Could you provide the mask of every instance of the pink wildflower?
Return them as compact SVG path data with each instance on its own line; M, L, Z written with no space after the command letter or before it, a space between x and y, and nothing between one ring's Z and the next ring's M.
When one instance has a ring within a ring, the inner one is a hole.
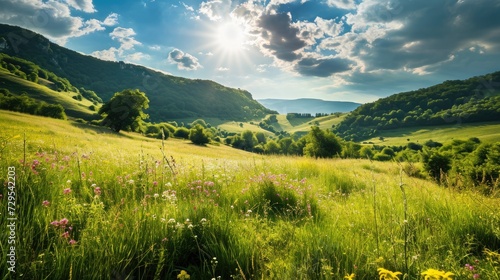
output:
M77 243L78 242L73 239L71 239L70 241L69 239L69 244L72 245L73 245Z
M473 279L479 279L480 277L480 275L478 274L474 274L473 277Z
M68 238L69 236L69 232L67 231L65 232L61 235L63 238Z
M48 207L50 204L51 203L47 200L44 200L42 203L42 204L44 207Z
M156 182L155 180L153 183L154 186L157 186L158 184L157 180Z
M100 195L101 194L101 190L100 187L96 187L94 190L94 192L96 195Z
M69 188L67 188L63 190L63 193L65 194L69 194L73 191Z
M50 223L50 224L56 227L60 226L59 225L59 221L56 220Z
M67 218L64 218L59 221L59 225L64 226L66 226L69 221Z

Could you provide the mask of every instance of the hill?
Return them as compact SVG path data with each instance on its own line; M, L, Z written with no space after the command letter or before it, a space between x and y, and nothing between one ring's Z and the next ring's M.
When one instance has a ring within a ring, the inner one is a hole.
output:
M350 112L362 104L352 102L334 101L327 101L319 99L302 98L300 99L289 100L283 99L258 99L257 101L269 109L277 111L281 114L294 113L308 113L314 115L317 113L328 113L326 114L337 112Z
M496 121L500 120L500 76L500 72L493 73L464 80L446 81L437 85L413 91L396 94L383 98L371 103L363 104L353 111L336 127L335 132L345 139L358 141L377 136L383 131L402 128L470 123Z
M150 101L150 107L147 112L151 120L157 122L174 118L193 117L214 117L223 119L238 120L260 118L272 112L253 99L251 94L247 90L229 88L209 80L189 79L173 76L141 66L118 62L105 61L70 50L53 43L41 35L19 27L0 24L0 51L7 54L25 59L68 80L76 87L95 91L102 100L107 101L117 92L130 88L136 88L146 93Z
M8 269L14 264L16 273L30 279L187 279L253 279L381 279L377 270L383 268L401 273L400 279L423 279L422 274L431 269L452 272L460 279L474 279L473 274L480 273L482 279L498 279L500 256L500 204L498 198L484 196L472 191L441 187L430 181L408 176L396 162L377 162L364 159L323 159L257 155L220 145L197 146L183 140L168 139L165 143L133 133L115 133L101 127L10 112L0 111L0 170L4 170L0 176L6 186L0 190L0 207L8 210L0 222L0 227L9 230L1 244L16 239L2 254L0 270L5 279L16 278Z
M81 91L71 85L68 81L57 76L52 73L47 71L28 61L3 54L0 53L0 88L2 91L0 97L7 97L3 95L8 92L8 95L20 97L25 96L32 99L32 101L43 102L50 104L58 104L62 106L67 116L75 118L81 118L89 120L97 118L95 109L99 99L95 94L91 96L85 93L91 92L84 89ZM14 108L8 108L7 104L3 104L5 109L16 109ZM19 104L10 104L14 107L19 107ZM92 101L87 99L88 96Z

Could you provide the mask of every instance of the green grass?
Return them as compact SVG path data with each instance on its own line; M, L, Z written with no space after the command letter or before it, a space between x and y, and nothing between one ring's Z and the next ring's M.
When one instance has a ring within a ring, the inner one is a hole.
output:
M420 127L404 128L385 131L380 131L380 135L384 137L384 141L379 140L379 136L362 141L365 142L372 142L376 144L393 145L406 145L408 142L423 143L430 139L442 143L448 142L454 139L463 139L465 140L471 137L476 137L480 139L484 142L496 142L500 141L500 123L496 122L490 123L457 124L453 125L439 126Z
M92 102L84 98L80 101L73 99L72 96L76 96L78 93L70 92L61 92L55 91L46 86L22 79L0 68L0 87L9 89L12 94L20 94L24 92L30 97L40 101L44 101L50 104L61 104L65 109L66 114L70 117L77 118L92 119L95 112L90 110L88 106L93 105Z
M288 279L343 279L346 274L356 273L355 279L379 279L377 267L404 273L399 279L423 279L421 273L430 268L452 272L459 279L473 279L473 273L480 274L481 279L498 279L500 271L500 255L490 252L500 250L500 199L486 197L471 191L458 191L441 187L429 181L406 176L397 163L360 160L318 160L310 158L274 156L260 156L224 146L195 146L186 141L171 139L163 142L128 133L112 133L105 129L70 122L0 111L0 180L6 183L9 166L16 168L16 214L18 218L16 230L16 273L28 279L176 279L183 269L194 279ZM1 237L2 250L0 270L5 279L9 279L6 256L7 233ZM0 226L7 232L7 191L2 188ZM50 222L63 221L68 218L68 225L54 226ZM475 270L466 269L465 264L472 264ZM403 195L408 199L406 212ZM51 203L47 206L42 205L45 200Z

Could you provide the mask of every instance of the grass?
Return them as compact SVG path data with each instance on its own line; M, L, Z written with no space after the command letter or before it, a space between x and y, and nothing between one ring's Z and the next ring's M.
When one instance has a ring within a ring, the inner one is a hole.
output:
M164 142L126 133L112 133L104 129L56 120L0 111L0 128L3 133L0 139L0 180L6 183L9 166L16 168L16 275L31 279L175 279L179 275L189 274L192 279L276 279L344 279L345 275L355 274L354 279L379 279L378 268L402 272L400 279L423 279L422 273L430 269L442 270L455 274L457 279L473 279L475 273L483 279L498 279L500 271L500 205L499 200L480 195L472 191L457 191L440 187L429 181L406 176L397 163L360 160L325 160L299 157L259 156L224 146L198 147L181 140L169 139ZM12 276L7 270L7 235L2 235L1 269L5 280ZM1 212L6 213L8 192L2 188ZM3 214L0 219L0 227L7 228L7 216ZM405 210L401 182L408 202Z
M379 140L379 136L363 141L364 142L371 142L376 144L391 145L405 145L409 142L413 142L422 144L429 139L443 143L448 142L454 139L467 139L471 137L478 137L484 142L496 142L500 141L500 123L496 122L488 122L490 123L457 124L442 126L417 127L396 129L387 131L379 131L384 138L384 141Z
M81 101L73 99L72 96L76 96L78 93L70 92L60 92L52 90L46 86L22 79L0 68L0 82L4 88L8 88L14 94L19 94L26 92L28 96L37 100L46 102L50 104L61 104L65 109L66 114L70 117L77 118L92 119L95 112L90 110L89 107L94 104L85 98Z

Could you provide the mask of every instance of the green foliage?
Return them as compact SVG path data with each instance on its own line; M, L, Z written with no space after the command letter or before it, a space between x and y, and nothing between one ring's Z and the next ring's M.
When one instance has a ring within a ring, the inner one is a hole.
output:
M445 175L451 168L451 158L443 153L435 151L428 150L424 150L421 154L423 166L425 170L432 178L438 182L440 182L443 174Z
M190 131L185 127L179 127L175 129L174 134L173 132L174 137L186 139L189 139L189 135Z
M172 169L166 164L161 141L148 139L133 133L122 134L106 133L108 129L9 112L0 112L0 170L6 170L0 176L0 181L9 182L8 171L15 167L16 197L16 224L16 268L16 274L28 279L179 279L188 275L193 279L346 279L379 279L378 267L401 272L400 279L423 279L422 272L432 268L454 272L456 279L473 279L479 273L481 279L498 279L500 256L500 204L497 197L486 197L474 191L441 188L433 182L408 177L404 172L413 170L393 162L378 162L359 159L320 159L278 156L250 157L248 153L221 146L198 147L180 140L170 139L165 151L172 164ZM498 147L480 145L469 159L484 164L490 160L497 163ZM8 209L11 183L1 189L0 209ZM0 270L5 279L13 278L5 261ZM10 221L0 218L0 226L8 231ZM409 199L403 199L401 190Z
M3 93L0 93L0 109L8 110L13 111L49 117L59 119L67 119L64 108L59 104L49 104L45 102L40 102L36 100L25 95L15 96L8 93L8 90L4 90Z
M209 143L210 141L210 135L206 130L204 127L199 124L196 124L195 126L191 128L189 134L189 138L192 142L193 143L197 145L204 145Z
M20 38L22 41L15 41L7 40L8 47L2 52L28 60L64 79L55 81L49 73L48 79L53 82L57 90L64 91L75 91L70 84L96 93L104 100L109 100L115 92L118 92L125 88L137 88L141 91L147 92L150 103L150 108L149 112L151 121L158 122L176 118L184 118L201 116L235 120L243 120L260 119L271 113L276 113L264 107L254 99L250 93L245 90L226 87L212 81L197 79L188 79L169 75L141 66L117 62L99 60L59 46L39 35L18 27L1 24L0 29L0 37L11 38ZM82 95L92 100L100 101L88 92L82 92ZM21 42L13 47L12 42ZM21 70L23 74L32 72Z
M403 127L407 127L470 123L493 121L500 119L500 89L495 87L500 81L500 71L486 75L475 77L461 81L447 81L438 85L413 91L396 94L380 99L375 102L364 104L353 111L335 128L335 132L344 139L357 141L373 137L381 130L388 130Z
M136 90L128 89L117 93L107 102L100 108L99 113L100 115L104 116L103 125L108 126L116 132L126 128L132 128L132 130L137 131L137 128L142 121L149 116L142 111L149 107L149 101L144 92L140 92L137 88Z
M306 144L304 148L304 154L308 156L319 158L324 158L333 157L338 154L342 153L342 148L338 139L333 133L329 131L325 131L313 125L310 132L306 137Z

